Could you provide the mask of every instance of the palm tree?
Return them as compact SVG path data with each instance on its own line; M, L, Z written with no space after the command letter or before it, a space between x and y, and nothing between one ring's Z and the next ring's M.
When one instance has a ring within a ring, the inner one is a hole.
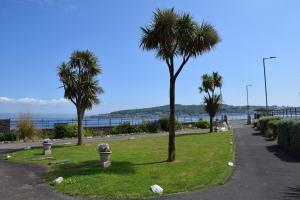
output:
M199 88L200 93L204 92L207 93L207 96L204 96L204 103L206 112L209 114L210 118L210 132L213 132L213 119L219 110L222 103L222 94L216 94L216 90L217 88L221 88L223 84L222 76L219 75L218 72L213 72L213 74L212 75L204 74L202 77L202 82L200 87Z
M180 73L190 58L195 58L200 55L211 50L220 40L218 35L213 26L207 23L203 23L200 25L194 21L189 13L178 14L173 8L164 10L157 9L154 13L154 16L151 24L145 27L141 27L142 35L140 45L144 50L155 50L157 58L165 62L169 69L170 81L169 95L170 99L170 114L169 118L170 122L169 134L168 161L175 161L175 82ZM179 66L175 69L175 59L179 59Z
M86 50L87 51L74 51L71 55L69 62L65 63L64 61L58 68L58 75L65 91L64 93L64 97L72 102L76 106L77 112L78 134L78 145L82 145L82 135L83 129L82 122L84 115L86 109L91 109L93 105L99 104L100 102L98 98L99 94L103 93L103 89L99 85L97 80L95 79L98 74L101 74L101 68L99 64L96 56L90 51Z

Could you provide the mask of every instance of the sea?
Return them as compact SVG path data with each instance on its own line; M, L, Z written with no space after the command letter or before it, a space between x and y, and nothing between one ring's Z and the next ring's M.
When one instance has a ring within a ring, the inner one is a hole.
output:
M159 116L151 116L147 117L120 117L114 118L106 117L92 118L88 117L84 118L83 123L83 127L99 127L116 126L123 123L127 122L133 125L137 125L142 123L144 121L157 121L159 118ZM54 128L57 124L68 124L75 123L78 121L76 120L77 116L76 115L68 114L29 114L35 127L41 129L50 129ZM182 115L177 115L176 118L178 122L184 123L195 122L201 119L205 120L209 120L209 116L206 114L201 114L196 116ZM21 115L18 113L0 113L0 120L6 119L10 119L10 129L16 129L17 125L20 120ZM244 113L227 113L228 120L243 120L247 119L247 115ZM219 114L214 118L220 120L224 118L224 114Z

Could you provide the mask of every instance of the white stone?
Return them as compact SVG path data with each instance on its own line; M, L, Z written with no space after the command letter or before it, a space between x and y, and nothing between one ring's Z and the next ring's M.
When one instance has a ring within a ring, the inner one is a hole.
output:
M228 166L234 167L232 166L234 166L233 162L228 162Z
M65 142L64 145L71 145L73 143L69 142Z
M51 182L56 185L62 183L63 179L63 177L59 177L55 179Z
M163 192L163 188L156 184L154 185L152 185L151 188L152 192L159 194L162 194Z

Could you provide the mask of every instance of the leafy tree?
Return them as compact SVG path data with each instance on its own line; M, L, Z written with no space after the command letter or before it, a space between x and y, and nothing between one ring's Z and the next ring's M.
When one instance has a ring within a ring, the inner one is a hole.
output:
M200 93L204 92L208 95L204 97L204 104L206 112L209 114L210 118L210 132L213 132L213 119L219 110L222 103L222 94L216 94L216 90L217 88L221 88L223 83L222 76L219 75L218 72L213 72L212 75L204 74L202 77L202 82L200 87L199 88Z
M195 58L200 55L211 50L220 40L218 35L213 26L207 23L198 24L191 16L189 13L180 14L174 11L175 8L163 10L158 9L154 12L154 16L150 25L141 28L142 34L140 45L144 50L155 50L157 58L164 61L168 66L170 78L170 87L169 91L170 101L170 119L169 138L168 157L168 161L175 161L175 82L180 73L190 58ZM175 63L180 63L176 69Z
M99 94L103 93L103 89L99 85L96 76L101 73L101 68L98 62L97 58L93 53L88 50L84 51L74 51L71 55L69 62L63 62L58 68L58 75L65 91L64 93L64 97L69 100L75 105L77 110L78 136L78 145L82 145L82 137L83 129L82 122L84 115L86 109L91 109L93 105L99 104L100 102L98 98Z

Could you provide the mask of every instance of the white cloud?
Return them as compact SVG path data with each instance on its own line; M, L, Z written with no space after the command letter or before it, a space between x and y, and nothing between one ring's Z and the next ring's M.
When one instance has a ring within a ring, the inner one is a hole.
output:
M15 99L17 98L1 97L0 98L0 103L9 104L14 104L31 105L58 105L67 104L71 103L67 100L63 98L55 99L46 100L42 99L28 98L30 97L21 98Z

